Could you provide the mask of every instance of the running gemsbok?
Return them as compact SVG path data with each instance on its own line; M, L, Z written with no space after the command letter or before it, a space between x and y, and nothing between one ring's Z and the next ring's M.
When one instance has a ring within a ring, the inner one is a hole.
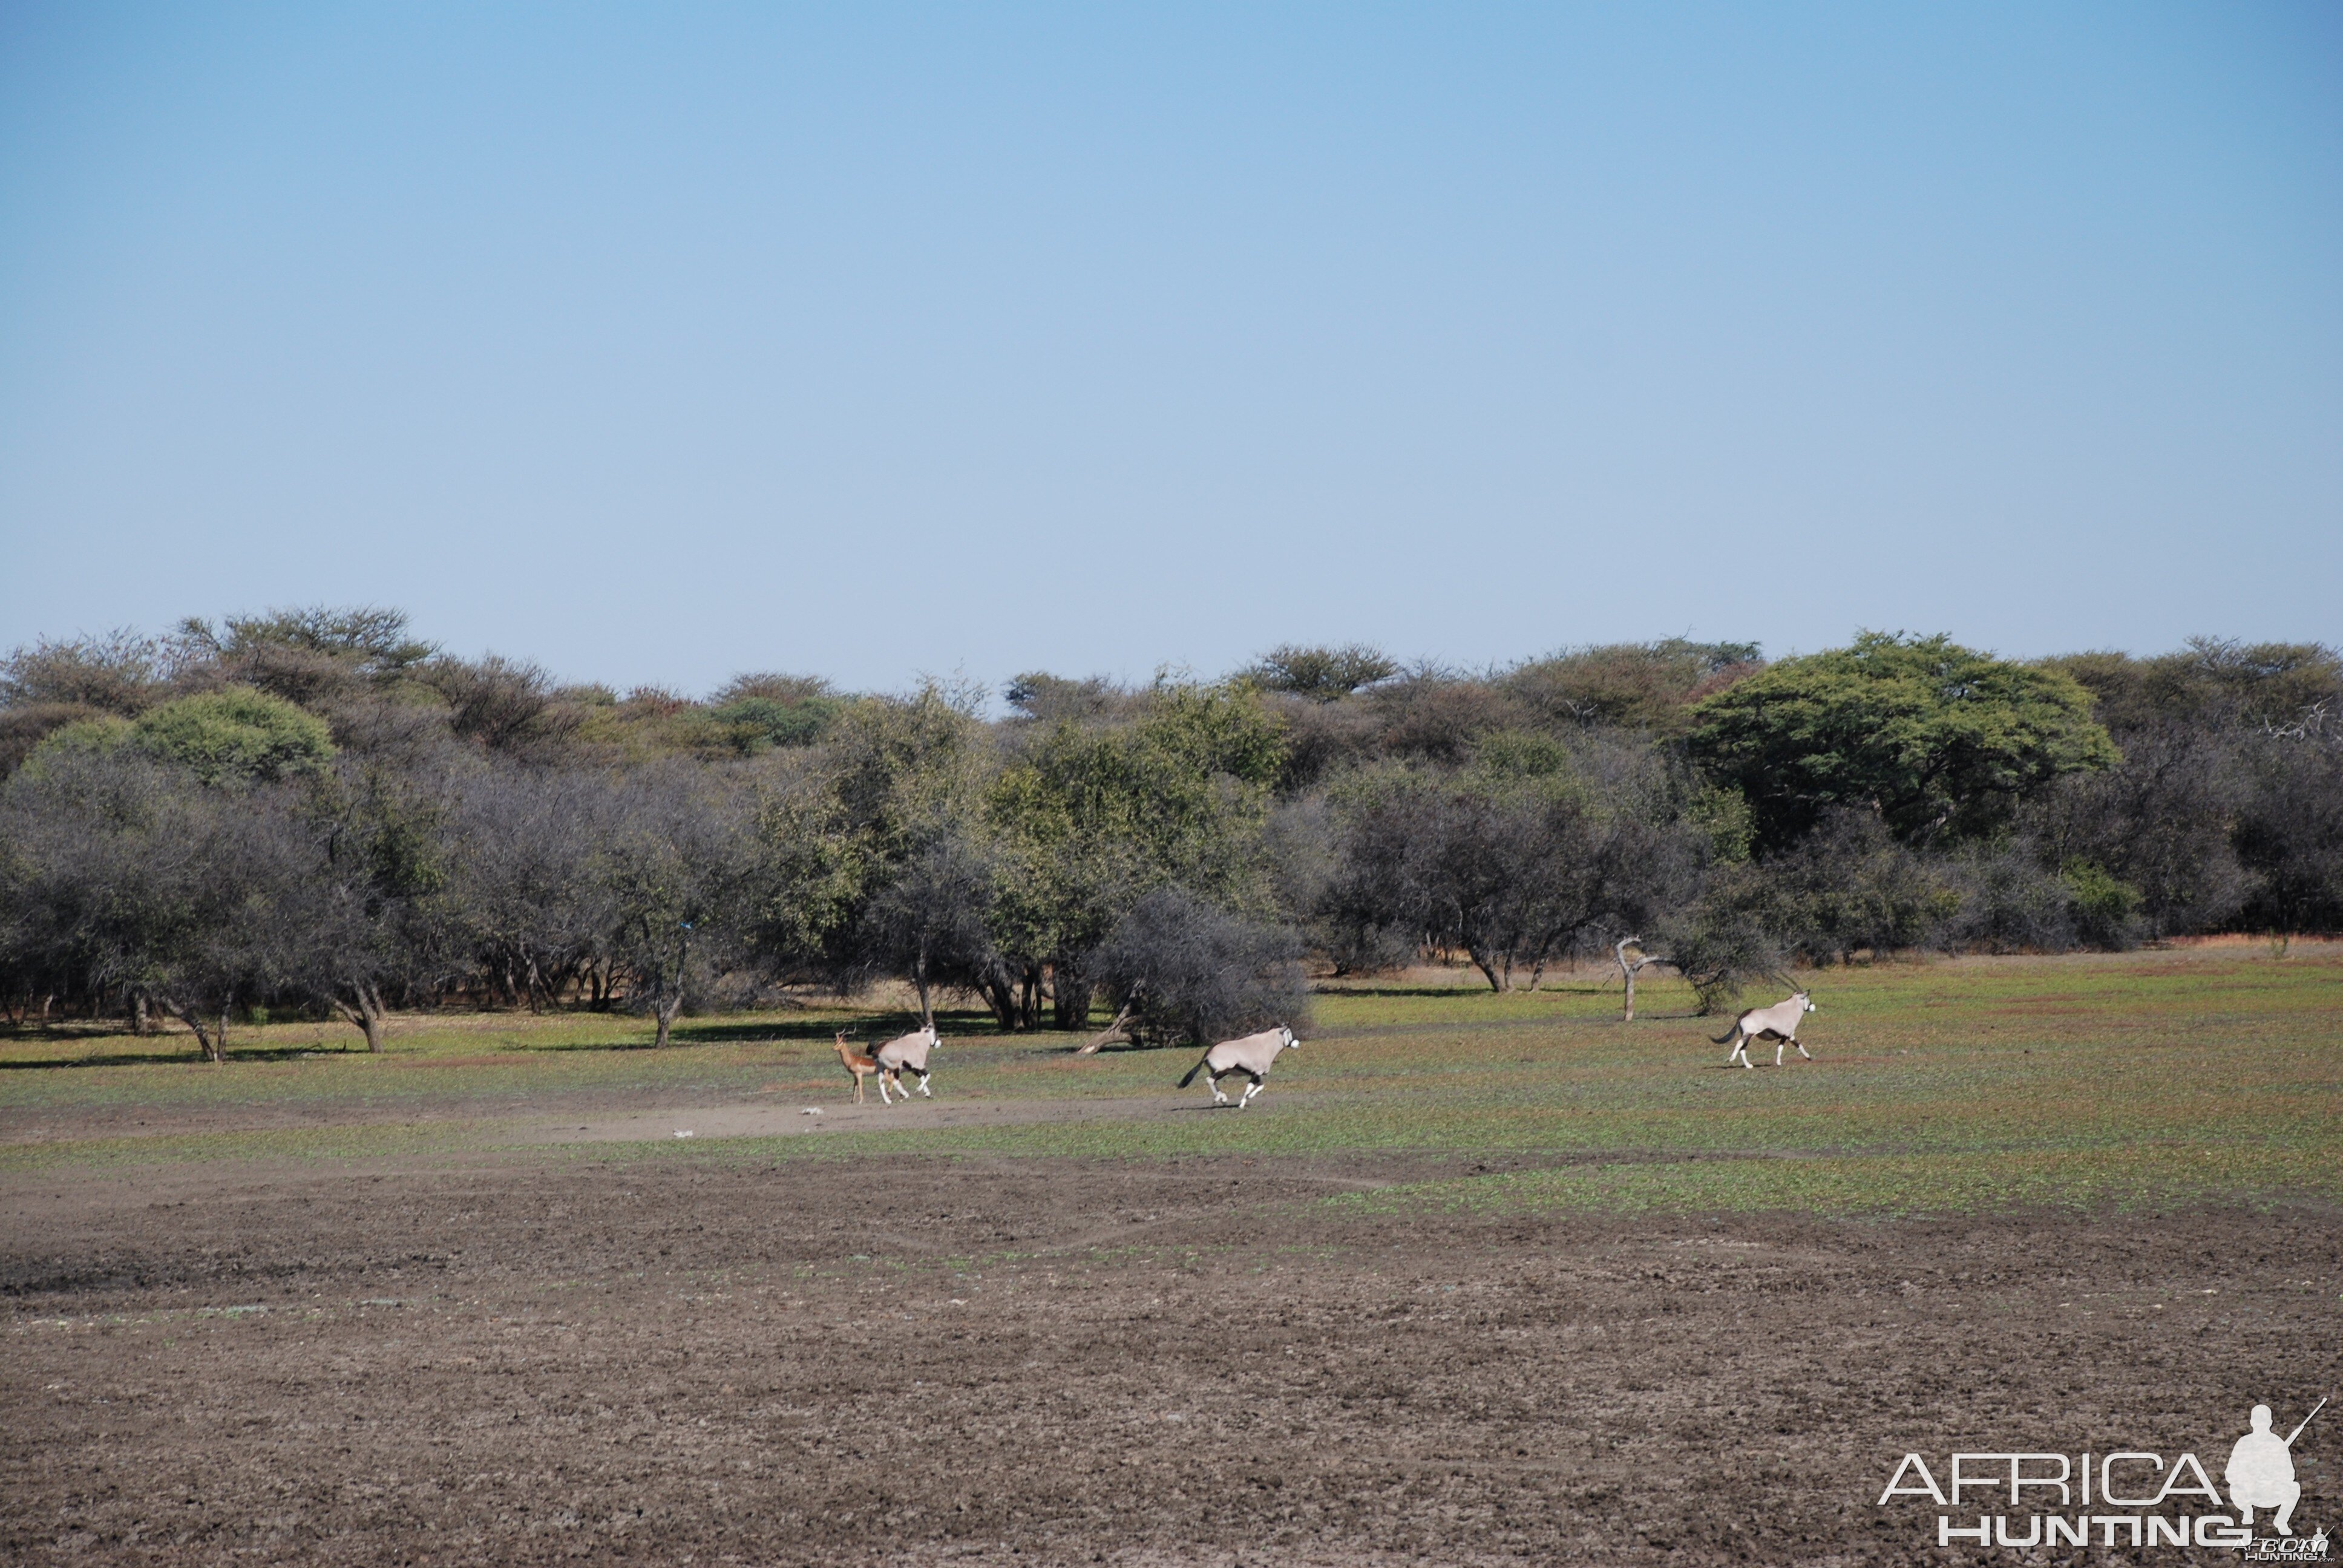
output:
M872 1056L855 1050L842 1030L835 1036L835 1047L842 1065L852 1074L854 1081L852 1102L858 1104L864 1103L864 1079L880 1071L879 1065Z
M1212 1045L1176 1086L1184 1089L1202 1072L1209 1073L1208 1081L1216 1104L1230 1103L1219 1086L1220 1078L1242 1071L1250 1078L1250 1085L1236 1104L1241 1111L1262 1089L1265 1077L1277 1056L1285 1049L1298 1049L1300 1042L1289 1027L1281 1025L1270 1030Z
M1807 993L1800 990L1785 1000L1769 1008L1752 1010L1742 1014L1727 1035L1716 1038L1713 1043L1733 1043L1725 1064L1729 1066L1737 1058L1745 1070L1754 1066L1746 1054L1746 1045L1752 1039L1773 1038L1777 1040L1776 1067L1782 1065L1785 1047L1795 1046L1803 1059L1814 1060L1795 1036L1804 1015L1817 1010Z
M928 1054L941 1042L932 1024L879 1045L872 1053L880 1073L880 1083L883 1103L892 1104L888 1093L890 1081L907 1101L911 1091L902 1086L900 1073L908 1071L917 1074L919 1093L932 1099L929 1085Z

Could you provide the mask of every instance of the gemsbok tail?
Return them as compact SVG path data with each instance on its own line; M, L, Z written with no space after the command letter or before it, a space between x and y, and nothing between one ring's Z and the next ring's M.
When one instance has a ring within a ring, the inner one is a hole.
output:
M1729 1030L1725 1035L1715 1038L1712 1042L1718 1044L1727 1043L1733 1040L1740 1031L1737 1023L1733 1029Z
M1182 1089L1187 1088L1204 1067L1209 1057L1208 1051L1205 1057L1200 1057L1199 1060L1179 1081L1176 1087Z

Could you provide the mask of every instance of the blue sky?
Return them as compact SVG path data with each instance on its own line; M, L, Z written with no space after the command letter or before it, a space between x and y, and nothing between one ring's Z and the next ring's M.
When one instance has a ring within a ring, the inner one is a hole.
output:
M703 690L748 668L817 671L869 689L938 674L1219 672L1278 642L1353 639L1468 666L1579 643L1685 634L1814 649L1865 627L1942 631L2008 654L2173 647L2187 635L2343 639L2343 7L2125 5L974 7L7 5L0 26L0 643L296 603L394 603L451 648L536 657L564 678Z

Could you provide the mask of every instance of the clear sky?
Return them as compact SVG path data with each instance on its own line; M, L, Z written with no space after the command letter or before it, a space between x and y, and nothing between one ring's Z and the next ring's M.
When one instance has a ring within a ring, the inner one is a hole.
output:
M937 674L1220 672L1277 642L1357 639L1468 666L1580 643L1684 634L1811 650L1869 628L1940 630L2008 654L2173 647L2190 633L2343 642L2343 5L2318 4L933 6L9 4L0 20L0 643L297 603L391 603L454 650L534 656L563 678L705 690L745 668L817 671L868 689Z

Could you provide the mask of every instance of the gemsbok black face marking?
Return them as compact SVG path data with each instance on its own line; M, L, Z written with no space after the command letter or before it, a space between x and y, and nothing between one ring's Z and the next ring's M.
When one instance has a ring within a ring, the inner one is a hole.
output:
M1795 1046L1803 1059L1813 1060L1804 1046L1796 1040L1796 1030L1805 1014L1818 1010L1807 993L1800 990L1785 1001L1769 1008L1752 1010L1741 1015L1733 1030L1712 1043L1733 1043L1725 1065L1738 1059L1745 1070L1755 1065L1747 1058L1746 1045L1751 1039L1774 1038L1777 1040L1776 1067L1783 1064L1785 1048Z
M1250 1085L1236 1104L1241 1111L1261 1091L1270 1067L1282 1050L1298 1048L1300 1042L1289 1027L1281 1025L1270 1030L1212 1045L1176 1086L1184 1089L1202 1072L1207 1072L1215 1104L1224 1105L1230 1102L1218 1085L1221 1078L1238 1071L1248 1075Z

